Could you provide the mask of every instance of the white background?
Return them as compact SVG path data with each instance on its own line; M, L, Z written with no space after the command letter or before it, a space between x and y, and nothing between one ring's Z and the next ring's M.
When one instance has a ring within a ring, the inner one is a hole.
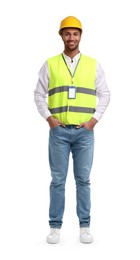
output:
M55 259L64 259L69 256L71 258L100 260L131 259L140 260L139 248L140 242L140 213L139 209L140 187L139 177L140 171L139 157L140 145L139 107L140 94L139 90L140 86L139 69L140 52L139 27L140 21L138 1L134 0L105 0L68 1L22 0L5 0L0 2L0 169L0 259L25 259L43 260L48 258ZM91 176L92 199L91 224L91 230L94 236L94 243L89 245L79 244L79 225L75 210L75 187L72 169L72 161L71 157L66 189L66 206L60 244L52 246L44 242L49 231L48 218L50 173L48 162L48 134L49 128L46 122L38 113L34 101L33 94L38 76L38 71L46 59L63 51L63 44L58 33L59 25L62 19L69 15L73 15L80 19L83 25L83 34L80 46L81 52L97 59L104 69L108 85L111 92L111 102L103 117L96 127L95 132L95 152L93 168Z

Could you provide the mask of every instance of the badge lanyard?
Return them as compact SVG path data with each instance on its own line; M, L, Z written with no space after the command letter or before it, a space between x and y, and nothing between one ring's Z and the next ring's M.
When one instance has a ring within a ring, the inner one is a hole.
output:
M80 59L79 57L79 59L74 70L74 73L72 74L71 70L70 70L66 61L63 55L62 53L62 55L63 59L70 75L71 77L71 82L72 86L69 86L68 91L68 99L75 99L76 97L76 86L73 86L73 79L79 63Z
M68 70L70 75L71 75L71 84L73 84L73 79L77 69L80 59L79 57L79 59L74 70L74 73L72 74L71 70L70 70L66 61L63 55L62 53L62 55L63 59Z

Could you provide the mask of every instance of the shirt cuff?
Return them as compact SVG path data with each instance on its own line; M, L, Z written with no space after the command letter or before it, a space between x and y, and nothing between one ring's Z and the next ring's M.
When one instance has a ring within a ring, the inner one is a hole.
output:
M93 116L93 118L94 118L98 121L101 119L102 115L102 114L96 111L95 112Z
M49 110L48 110L43 116L46 121L50 115L51 117L52 115Z

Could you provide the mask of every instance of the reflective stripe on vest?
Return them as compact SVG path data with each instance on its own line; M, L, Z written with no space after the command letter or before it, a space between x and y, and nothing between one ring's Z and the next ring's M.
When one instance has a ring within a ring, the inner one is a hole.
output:
M72 112L87 113L94 114L95 110L94 108L81 107L69 106L71 107L66 106L65 107L61 107L55 108L50 109L50 111L52 114L56 114L65 112L69 111Z
M96 105L96 91L95 87L96 71L96 61L93 59L82 54L75 73L73 78L72 78L64 61L61 54L52 58L48 59L48 66L50 77L48 96L48 106L50 111L53 116L61 121L66 124L79 124L86 121L90 120L95 111ZM69 86L76 86L76 99L68 99L68 92ZM73 85L71 84L73 80Z
M68 91L69 86L59 86L59 87L49 90L49 96L50 96L57 93L61 92ZM96 90L86 88L80 87L79 86L76 90L77 93L82 93L92 95L96 95Z

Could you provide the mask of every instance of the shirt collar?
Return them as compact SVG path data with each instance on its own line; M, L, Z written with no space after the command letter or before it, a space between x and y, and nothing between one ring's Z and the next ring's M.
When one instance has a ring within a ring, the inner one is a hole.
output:
M80 52L75 56L74 57L72 60L76 62L78 62L79 59L81 54L80 53ZM72 59L63 52L63 54L64 58L68 61L72 61L70 60Z

